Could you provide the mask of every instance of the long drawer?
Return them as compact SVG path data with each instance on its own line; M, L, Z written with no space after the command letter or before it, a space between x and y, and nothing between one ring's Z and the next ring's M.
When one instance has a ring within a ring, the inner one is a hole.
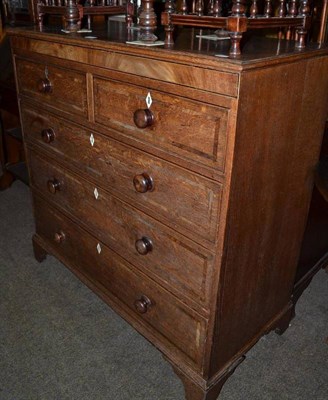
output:
M224 171L225 163L227 135L227 124L229 113L227 109L176 96L169 95L155 90L150 90L146 87L138 86L94 76L94 102L95 122L103 126L110 127L134 137L140 141L147 142L184 157L193 162L198 162L219 170Z
M16 67L19 93L51 106L56 109L72 112L74 114L87 118L88 113L87 102L87 95L86 74L78 71L63 68L49 64L34 62L16 57Z
M213 270L214 257L212 253L200 246L125 203L81 178L64 170L54 163L50 164L44 159L33 152L29 152L32 187L38 190L46 199L70 214L105 243L144 272L158 280L171 291L183 296L196 307L209 308L209 295Z
M184 228L182 234L186 230L198 235L211 242L215 242L221 196L221 185L210 180L160 159L123 144L97 133L89 131L77 125L68 122L50 113L44 112L40 115L39 111L23 104L21 110L25 139L41 146L46 150L53 152L55 157L59 157L96 179L100 184L118 196L123 195L128 197L133 204L138 204L142 209L158 218L158 216L164 217L175 229Z
M159 341L163 343L165 347L185 358L197 369L201 369L201 360L204 349L207 321L198 314L189 309L180 301L145 276L140 274L129 264L92 236L34 195L36 226L36 233L54 249L55 254L72 268L82 272L90 280L97 285L100 290L114 300L119 308L123 308L125 312L124 316L136 321L139 326L146 327L146 331L142 328L142 332L146 337L148 332L156 336Z

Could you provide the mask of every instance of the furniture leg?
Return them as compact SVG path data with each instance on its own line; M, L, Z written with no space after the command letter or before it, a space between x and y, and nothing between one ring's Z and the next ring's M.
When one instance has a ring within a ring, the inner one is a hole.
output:
M189 377L186 376L182 371L177 368L173 366L173 369L178 377L180 378L184 386L185 392L185 400L217 400L220 393L224 385L227 380L234 372L237 367L245 358L245 356L242 356L227 369L211 386L207 388L203 388L196 383Z
M10 187L15 179L15 178L9 171L5 171L1 177L0 178L0 191L2 191Z
M48 253L45 250L41 245L38 240L35 234L32 239L34 255L36 260L41 263L43 261L44 261Z
M290 306L282 316L277 323L276 328L275 326L275 331L278 335L282 335L288 328L290 325L291 320L294 318L295 314L295 304L292 304L291 302Z

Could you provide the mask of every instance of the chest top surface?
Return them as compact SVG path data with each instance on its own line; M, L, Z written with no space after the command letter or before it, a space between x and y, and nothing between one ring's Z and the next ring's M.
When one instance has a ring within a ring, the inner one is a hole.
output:
M82 34L74 33L69 34L65 33L58 27L44 27L41 33L39 27L28 27L8 29L8 33L17 37L24 37L49 42L56 42L65 45L69 45L109 52L115 52L155 59L162 59L184 64L203 66L210 69L228 69L232 71L239 71L275 63L282 63L313 56L314 52L318 54L328 53L328 45L311 43L304 50L296 50L293 41L280 40L261 37L255 37L245 42L241 56L233 58L228 56L230 44L230 40L209 40L204 37L199 37L199 30L184 27L178 34L173 48L167 49L163 46L139 46L127 43L137 40L137 31L127 30L124 23L112 20L106 29L95 27L91 34L87 33Z

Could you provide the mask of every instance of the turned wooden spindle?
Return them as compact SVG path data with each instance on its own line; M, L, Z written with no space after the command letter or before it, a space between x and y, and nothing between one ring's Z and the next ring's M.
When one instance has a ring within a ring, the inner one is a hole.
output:
M258 15L258 0L252 0L252 4L250 8L250 18L256 18Z
M297 0L291 0L289 1L288 16L291 17L296 17L298 12L297 9Z
M214 5L214 0L209 0L208 4L208 8L207 15L211 16L213 15Z
M231 46L230 48L229 55L232 57L238 57L241 53L240 44L242 37L243 32L247 31L247 22L246 13L245 0L233 0L233 5L231 11L231 17L228 18L227 30L230 31Z
M126 7L126 21L127 29L131 28L133 24L133 18L135 10L134 4L133 0L127 0Z
M187 15L188 13L188 9L187 0L182 0L181 7L181 11L182 15Z
M161 18L161 22L164 27L165 31L165 47L169 48L173 46L174 42L173 35L174 27L171 20L171 14L175 12L175 4L173 0L166 0L165 5L165 12L162 13Z
M233 0L233 5L231 11L231 16L234 17L241 17L245 16L246 10L245 4L245 0Z
M278 12L278 16L279 18L283 18L285 17L287 12L286 5L286 0L280 0L279 5ZM280 39L283 39L285 30L281 28L280 29L278 34L278 38Z
M43 29L43 24L44 16L45 14L39 11L39 10L38 8L37 17L38 23L40 31L44 30Z
M141 5L142 10L139 17L140 32L139 39L140 40L146 43L150 43L154 42L158 39L154 32L157 27L157 18L153 6L153 0L142 0Z
M237 32L234 32L230 34L231 44L229 55L233 57L239 56L241 53L240 46L240 42L242 38L242 34Z
M282 18L286 16L287 9L286 8L286 0L280 0L278 12L278 17Z
M214 3L213 16L216 17L220 17L222 12L222 0L215 0Z
M297 32L297 37L298 35L297 41L295 46L297 49L301 49L305 48L305 42L308 26L310 22L309 18L310 14L310 9L308 0L302 0L300 4L298 17L299 16L304 18L304 20L302 28L298 29Z
M295 46L298 49L304 49L305 47L305 43L306 35L307 31L304 29L302 28L297 31L297 36L298 34L297 40Z
M204 4L203 0L197 0L196 5L196 14L199 16L203 16L204 14Z
M306 17L310 15L310 10L309 1L307 0L301 0L300 2L299 13L298 15L302 17Z
M77 4L77 0L67 0L67 5L64 16L65 25L65 29L71 32L76 32L80 27L80 13Z
M268 18L272 16L272 12L273 10L271 0L265 0L264 15L264 17Z
M288 14L287 12L288 17L296 18L298 12L297 9L297 0L289 0L288 7ZM293 40L295 35L295 30L290 27L289 27L286 33L286 39L289 40Z

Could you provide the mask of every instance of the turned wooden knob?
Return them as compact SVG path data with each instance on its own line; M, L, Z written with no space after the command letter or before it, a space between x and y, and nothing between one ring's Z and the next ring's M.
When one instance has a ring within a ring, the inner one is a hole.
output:
M135 309L140 313L143 314L147 312L151 306L152 305L151 301L147 296L143 295L139 299L134 302Z
M45 143L51 143L55 138L55 133L53 129L52 128L42 129L41 134L42 138Z
M48 180L47 185L49 191L54 194L58 191L60 190L60 186L61 186L60 182L56 179L55 178L51 180Z
M137 240L135 243L135 247L138 253L142 255L145 255L149 253L153 249L153 245L152 241L148 238L146 237L142 237L142 238Z
M56 232L54 236L54 239L56 243L62 243L65 239L65 233L62 231L58 231L60 232Z
M153 179L147 174L145 173L137 175L133 178L133 185L137 192L144 193L148 191L152 191L154 187Z
M40 79L38 82L38 88L39 92L44 93L50 93L52 90L52 85L49 79L45 78L44 79Z
M137 127L143 129L152 125L153 125L154 121L154 116L151 110L147 109L139 109L134 112L134 122Z

